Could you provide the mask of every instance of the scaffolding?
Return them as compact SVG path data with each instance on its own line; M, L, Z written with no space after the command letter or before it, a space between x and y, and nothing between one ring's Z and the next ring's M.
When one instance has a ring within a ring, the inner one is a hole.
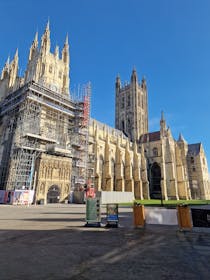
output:
M89 167L88 162L89 164L89 154L88 150L89 142L89 131L90 109L91 86L89 82L86 86L82 87L79 91L79 95L81 98L81 100L76 102L76 108L74 122L74 126L72 130L72 139L71 139L73 151L72 158L72 174L71 187L72 185L71 191L83 191L85 185L90 185L90 179L92 179L90 176Z
M90 84L83 88L84 93L83 100L72 100L34 82L30 82L21 88L7 96L0 104L0 118L4 133L2 137L2 148L0 154L0 188L11 190L24 188L33 189L34 185L34 172L37 158L43 153L72 158L72 177L68 180L73 182L72 189L79 188L86 183L87 177L88 136L90 96Z

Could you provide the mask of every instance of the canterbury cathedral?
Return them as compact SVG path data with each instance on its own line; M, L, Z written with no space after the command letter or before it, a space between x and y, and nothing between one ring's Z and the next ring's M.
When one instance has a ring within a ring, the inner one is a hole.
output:
M115 90L115 128L93 119L89 115L91 85L86 85L80 98L73 98L70 89L70 58L68 38L67 35L61 53L58 46L51 53L50 27L48 22L39 44L37 32L29 50L27 67L23 76L19 76L18 54L17 50L12 61L7 60L1 74L0 87L0 190L12 194L17 190L32 190L34 195L33 201L47 203L61 202L68 201L73 192L83 192L86 185L94 187L96 191L125 192L133 192L135 199L210 199L210 191L208 177L208 165L202 143L189 144L181 135L175 140L162 112L160 118L160 127L158 131L148 132L148 102L147 83L143 77L140 81L134 68L131 74L130 82L123 85L118 75L113 90Z

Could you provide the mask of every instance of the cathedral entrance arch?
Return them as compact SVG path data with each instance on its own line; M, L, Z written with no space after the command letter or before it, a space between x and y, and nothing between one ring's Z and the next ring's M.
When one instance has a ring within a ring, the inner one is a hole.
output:
M60 187L56 185L52 185L49 189L47 195L47 203L58 203L60 199L60 196L61 192Z
M153 199L161 199L161 169L159 165L156 162L152 164L150 171L150 198Z

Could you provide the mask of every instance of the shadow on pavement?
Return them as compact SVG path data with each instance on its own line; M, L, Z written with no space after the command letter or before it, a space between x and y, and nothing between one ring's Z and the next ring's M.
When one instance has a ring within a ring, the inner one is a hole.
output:
M98 229L89 229L81 227L58 230L0 230L0 257L1 279L78 279L148 279L209 279L210 267L210 235L202 233L197 234L191 232L185 233L174 230L174 227L167 227L163 228L151 226L140 230L136 229L120 228L104 230Z

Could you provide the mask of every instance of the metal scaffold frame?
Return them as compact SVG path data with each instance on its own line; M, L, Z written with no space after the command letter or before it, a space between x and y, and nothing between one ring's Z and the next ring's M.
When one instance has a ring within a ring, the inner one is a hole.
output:
M75 112L74 126L72 132L72 152L73 150L72 159L73 159L72 164L72 179L71 181L72 191L83 191L85 185L89 185L93 186L92 179L92 174L90 178L89 165L88 166L89 158L89 154L88 150L89 140L89 130L90 110L91 90L91 86L89 82L88 84L81 89L78 94L82 100L77 102L76 101L76 106L77 110Z
M8 190L23 189L35 189L36 160L43 154L48 154L71 158L72 160L72 171L69 180L71 183L71 191L84 190L85 184L92 188L94 185L94 176L93 159L90 168L89 147L89 130L90 110L91 88L90 83L82 87L74 100L45 88L34 82L31 82L14 92L8 95L1 103L0 118L4 125L4 135L2 138L4 142L3 154L0 153L0 188Z

